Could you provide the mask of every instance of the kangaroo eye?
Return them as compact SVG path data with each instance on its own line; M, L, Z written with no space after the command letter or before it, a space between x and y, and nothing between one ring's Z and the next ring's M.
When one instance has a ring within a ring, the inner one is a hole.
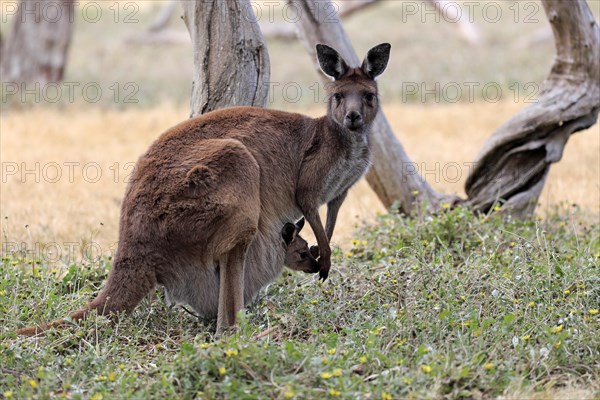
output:
M375 94L371 93L366 93L364 97L367 100L365 101L372 102L374 99L375 101Z
M338 93L336 93L333 95L333 99L337 102L340 102L343 98L342 94Z
M300 255L301 259L304 259L308 257L308 256L307 252L301 252Z

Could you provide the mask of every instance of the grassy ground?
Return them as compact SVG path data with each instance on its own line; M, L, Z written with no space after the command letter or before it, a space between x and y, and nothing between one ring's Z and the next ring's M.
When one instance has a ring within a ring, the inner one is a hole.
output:
M90 399L175 397L194 398L443 398L599 398L599 270L600 139L598 125L569 139L562 161L553 167L541 197L535 222L514 222L474 216L461 209L422 221L386 216L376 219L384 210L363 180L355 187L343 207L334 237L337 247L331 279L322 285L312 277L288 272L267 289L248 311L239 332L216 341L213 321L197 321L179 309L167 310L160 295L112 327L104 318L93 318L74 329L34 339L16 338L11 332L20 327L63 316L85 304L98 290L111 266L110 256L116 248L119 206L132 165L159 133L187 117L192 60L189 44L143 46L130 44L125 38L146 29L161 2L80 2L65 81L100 86L103 95L93 104L77 88L72 105L65 92L56 104L2 100L0 155L2 162L0 204L2 255L0 262L0 398L65 397ZM502 9L500 20L489 23L478 7L474 17L482 35L482 44L472 47L463 42L452 23L438 22L417 1L418 15L408 16L402 6L412 2L386 1L344 21L359 54L379 42L390 41L394 48L389 68L380 80L384 108L398 137L434 189L461 195L469 166L486 138L521 107L549 70L553 55L552 41L528 41L549 27L542 10L532 2L490 2ZM318 79L301 43L269 40L274 90L271 106L318 115L325 109L314 98L313 85ZM441 93L424 95L435 86L456 85L466 91L456 103ZM490 83L499 85L503 95L498 103L484 100L480 88ZM103 15L93 24L79 12L88 4L100 4ZM304 91L298 101L290 101L281 89L292 82ZM478 82L474 100L468 99L467 84ZM11 19L1 18L0 27L5 39ZM179 18L172 19L171 28L185 30ZM409 95L405 83L417 84L418 91ZM588 1L598 16L600 1ZM137 21L123 23L132 10ZM578 204L555 211L558 203ZM453 165L459 165L459 177L450 174ZM357 234L356 225L372 224Z
M159 298L144 304L133 315L113 325L103 318L92 318L74 329L50 332L39 338L17 338L10 331L32 323L61 317L86 303L99 288L110 266L110 259L89 260L63 268L43 262L39 264L21 254L6 254L0 262L0 341L1 367L0 393L6 398L44 398L58 396L70 398L363 398L380 399L403 398L522 398L597 398L600 394L599 358L600 300L600 224L572 206L535 221L511 223L492 216L476 216L461 208L420 222L386 214L375 226L360 231L348 252L336 251L331 278L322 285L312 276L287 272L259 296L259 300L248 309L239 332L213 339L214 321L199 321L179 309L168 310Z

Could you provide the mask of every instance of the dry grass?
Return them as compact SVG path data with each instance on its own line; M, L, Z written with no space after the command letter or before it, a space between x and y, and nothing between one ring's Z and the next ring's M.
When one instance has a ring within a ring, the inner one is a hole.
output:
M68 242L87 243L94 240L106 252L114 248L116 242L120 202L124 193L126 177L136 159L163 130L187 117L187 107L165 105L145 110L110 111L94 108L69 107L61 111L41 108L3 115L1 122L2 194L0 203L3 233L9 240L30 243L56 242L68 248ZM444 192L462 194L468 168L465 164L473 160L486 137L501 123L521 107L517 103L467 104L447 106L412 106L393 104L386 107L387 114L402 143L434 188ZM600 202L600 137L597 126L572 137L561 162L553 168L541 198L540 212L552 204L565 201L578 204L596 213ZM343 246L348 243L357 224L374 219L377 213L385 211L365 182L361 181L352 191L342 209L334 241ZM457 182L444 179L444 167L454 162L462 167L462 176ZM13 167L17 168L17 174L9 174ZM96 178L96 171L101 172L101 177ZM34 171L24 175L25 169Z

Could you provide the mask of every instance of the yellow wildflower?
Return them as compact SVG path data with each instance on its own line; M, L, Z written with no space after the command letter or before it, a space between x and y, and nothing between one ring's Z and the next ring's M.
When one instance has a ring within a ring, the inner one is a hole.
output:
M221 375L225 375L227 371L225 367L220 367L218 370L219 374Z
M338 377L342 376L342 371L343 373L342 369L338 368L337 368L333 370L333 376Z
M427 374L431 372L432 371L432 367L428 365L422 365L421 368L422 371Z
M359 358L359 362L362 364L366 363L367 362L367 358L366 356L362 356Z
M321 378L325 379L329 379L332 378L333 375L331 373L327 372L324 372L320 374Z
M563 324L559 325L550 329L551 333L560 333L563 329L563 325L561 325Z
M494 369L494 364L490 362L487 363L483 365L484 369L488 370L489 371L493 369Z
M381 397L382 399L383 400L391 400L393 399L391 395L392 394L386 393L388 392L383 392Z
M284 394L283 393L284 398L289 399L293 398L295 395L295 394L292 390L292 389L288 387Z
M382 330L386 329L384 328L386 327L378 327L371 331L371 333L372 333L377 336L381 334Z
M328 354L332 355L336 353L336 348L332 348L328 350Z
M36 380L30 379L28 382L30 386L34 389L36 389L38 385Z
M238 350L234 349L229 349L225 351L225 355L228 357L234 356L238 354Z
M589 312L590 315L597 315L599 312L599 310L597 309L590 309Z
M331 390L330 388L329 394L333 397L339 397L341 394L341 392L332 388Z

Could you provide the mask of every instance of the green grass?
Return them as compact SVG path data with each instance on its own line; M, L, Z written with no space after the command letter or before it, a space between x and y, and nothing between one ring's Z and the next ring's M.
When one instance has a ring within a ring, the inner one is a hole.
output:
M315 277L286 271L246 312L238 332L214 339L214 321L199 321L179 309L168 310L159 297L140 306L132 316L121 318L114 326L103 317L91 318L69 330L51 331L38 338L15 337L13 330L37 322L61 317L85 304L98 290L110 267L110 259L59 266L18 253L4 254L0 266L0 396L7 398L46 398L56 396L71 398L279 398L490 398L521 391L542 392L550 388L575 387L588 389L592 396L600 396L599 360L600 332L600 226L598 219L573 208L562 208L541 219L524 222L503 220L496 216L476 216L461 208L419 221L386 214L376 225L361 230L347 255L336 250L330 280L321 285Z

